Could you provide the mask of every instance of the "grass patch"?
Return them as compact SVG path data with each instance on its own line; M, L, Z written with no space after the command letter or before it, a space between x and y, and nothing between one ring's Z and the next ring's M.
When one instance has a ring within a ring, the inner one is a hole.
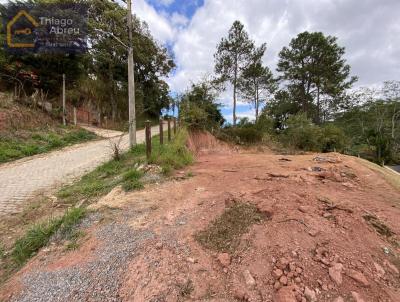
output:
M194 286L192 280L188 279L185 283L181 284L178 285L179 291L179 296L182 297L186 298L189 297L194 290Z
M62 127L58 128L52 128L30 131L17 131L11 134L4 134L0 135L0 163L8 162L25 157L43 153L56 149L75 144L88 141L98 137L94 134L84 129L73 127Z
M233 206L225 210L223 214L212 222L208 228L196 234L195 239L206 248L221 252L232 252L237 249L240 243L240 237L247 232L250 226L263 221L264 217L254 205L239 202L234 204Z
M164 174L170 174L173 169L179 169L185 167L193 162L193 156L186 146L188 134L186 129L181 129L177 134L177 135L172 143L161 146L158 145L158 152L153 152L150 161L150 163L156 164L162 167Z
M62 199L64 203L70 204L74 204L81 200L87 200L89 203L104 195L108 194L114 187L121 185L125 191L141 190L144 186L140 181L143 175L141 171L137 171L135 167L146 162L146 148L144 144L139 144L129 151L121 155L120 160L112 160L102 165L73 184L65 187L58 192L58 198ZM170 173L173 169L179 169L193 162L193 156L186 147L186 143L188 132L182 128L177 134L173 141L160 146L158 136L153 137L152 144L152 156L149 163L156 164L162 167L163 172L166 174Z
M395 189L400 190L400 177L396 172L391 170L387 168L382 167L374 163L364 159L359 158L358 161L365 166L381 174L389 184L393 186Z
M64 236L69 235L76 224L84 217L86 212L85 209L79 208L75 208L67 211L63 217L51 219L45 222L37 224L30 228L24 236L18 240L17 240L11 253L12 260L18 267L24 264L29 259L36 254L39 249L47 245L51 237L57 232Z

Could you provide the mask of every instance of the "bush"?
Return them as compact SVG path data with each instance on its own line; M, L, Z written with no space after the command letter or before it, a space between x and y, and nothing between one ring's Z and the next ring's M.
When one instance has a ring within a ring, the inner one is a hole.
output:
M257 129L253 126L248 126L240 128L235 127L237 128L232 127L223 129L221 132L220 138L225 140L232 141L238 144L254 144L262 141L263 137L263 133Z
M346 136L342 129L332 124L328 124L321 128L322 132L322 133L320 141L321 148L323 152L342 151L345 149L347 140Z
M287 147L309 151L321 151L321 141L322 133L320 128L312 123L310 119L307 118L305 114L299 114L293 116L288 119L287 123L287 127L284 131L281 138L283 142Z

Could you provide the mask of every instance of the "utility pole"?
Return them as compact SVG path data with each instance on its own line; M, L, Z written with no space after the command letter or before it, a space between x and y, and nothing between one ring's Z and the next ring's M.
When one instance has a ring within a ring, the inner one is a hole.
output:
M66 78L65 74L63 74L63 86L62 99L63 111L62 113L63 125L66 126L66 88L65 84Z
M128 27L129 38L128 47L128 79L129 101L129 143L130 149L136 145L136 123L135 100L135 87L134 70L133 49L132 45L133 37L132 10L132 5L131 0L127 0L127 4L128 16L127 15Z

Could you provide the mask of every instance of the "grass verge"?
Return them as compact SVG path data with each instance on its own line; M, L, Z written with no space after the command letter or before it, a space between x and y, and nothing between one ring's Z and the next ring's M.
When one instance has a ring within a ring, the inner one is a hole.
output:
M54 219L32 226L23 237L17 240L11 253L12 261L19 267L25 263L29 259L36 254L39 249L47 245L51 237L57 233L61 236L65 237L71 234L72 230L86 214L86 210L82 208L74 208L67 211L62 217Z
M141 180L143 173L137 168L146 163L146 149L144 144L140 144L126 153L122 154L120 160L112 160L98 167L97 169L83 177L77 182L60 190L58 196L64 203L71 204L76 204L78 201L85 200L89 203L104 195L109 193L114 187L121 185L127 191L137 190L143 187ZM186 142L188 134L185 129L181 129L177 134L174 140L161 146L157 135L152 141L152 156L148 163L159 165L165 174L169 173L174 169L179 169L193 162L193 156L186 147Z
M61 127L59 128L50 128L32 131L19 131L9 134L0 134L0 163L8 162L25 157L48 152L52 150L79 143L88 141L97 138L95 134L83 129L75 127Z
M238 202L231 207L226 209L223 214L212 222L208 228L196 234L195 239L206 248L220 252L232 252L236 250L240 243L240 237L247 232L251 225L258 223L264 220L265 217L261 214L255 206L250 204Z

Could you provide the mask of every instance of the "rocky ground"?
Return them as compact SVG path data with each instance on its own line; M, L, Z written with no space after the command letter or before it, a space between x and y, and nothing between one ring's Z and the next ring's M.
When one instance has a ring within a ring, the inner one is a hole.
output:
M400 192L387 183L380 173L371 169L362 160L337 154L284 156L253 151L233 151L227 148L217 148L212 152L200 152L196 164L176 174L173 180L151 185L141 192L125 193L117 188L93 207L95 211L80 225L86 234L76 251L66 251L64 246L52 245L44 249L22 270L5 284L0 292L0 301L255 301L327 301L331 302L350 301L400 301L400 243L398 235L400 231ZM226 215L232 209L242 209L238 204L256 208L259 221L234 221ZM231 238L233 229L246 222L247 228L237 228L244 233L237 238ZM221 245L212 245L215 236L222 237ZM223 223L230 226L225 229Z

